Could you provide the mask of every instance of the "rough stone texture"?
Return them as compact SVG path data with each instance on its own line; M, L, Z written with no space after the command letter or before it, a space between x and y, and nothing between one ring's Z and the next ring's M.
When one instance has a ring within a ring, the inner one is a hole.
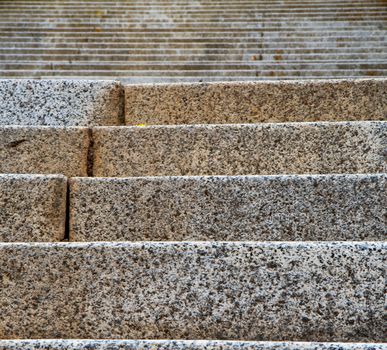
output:
M87 128L68 127L32 127L10 126L2 126L0 129L0 173L63 174L67 176L87 176L87 158L89 143L88 131Z
M302 240L385 240L387 221L387 199L385 194L387 189L387 174L368 175L268 176L212 177L187 177L113 178L74 178L70 180L71 201L70 238L75 241L140 241L145 240L162 241L201 240L240 241L281 240L285 241Z
M102 350L198 350L231 350L235 349L248 350L383 350L387 349L387 344L367 343L320 343L290 342L259 342L237 341L218 341L160 340L4 340L0 340L0 350L22 349L27 350L43 349L48 350L60 350L64 349L69 350L91 349Z
M50 175L46 176L34 175L0 175L0 241L7 242L24 241L28 242L51 241L58 241L63 239L65 233L67 180L64 176L58 175Z
M323 80L311 81L222 83L175 84L145 85L129 85L125 86L126 104L126 125L147 124L161 124L252 123L261 122L316 121L381 120L387 120L387 79L360 79L358 80Z
M343 122L221 125L169 126L137 127L98 127L94 129L94 175L104 177L175 175L255 175L309 173L327 174L332 173L373 173L386 172L387 122Z
M7 339L71 338L76 339L201 339L295 341L324 341L379 342L386 341L384 316L384 272L385 246L382 242L369 243L340 242L314 243L222 243L218 242L176 243L4 243L0 244L0 270L1 282L0 305L0 338Z
M123 89L119 82L109 81L67 80L0 80L0 125L34 125L67 126L112 125L119 125L123 107Z

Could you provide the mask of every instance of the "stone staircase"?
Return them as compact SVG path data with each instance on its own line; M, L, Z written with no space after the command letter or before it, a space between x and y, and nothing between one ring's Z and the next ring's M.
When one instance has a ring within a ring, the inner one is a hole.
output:
M386 79L358 79L273 82L247 82L138 85L127 85L112 81L52 80L0 80L0 349L138 349L345 350L387 350L384 315L386 211L387 83Z
M266 0L262 1L246 0L189 0L151 0L147 1L129 0L114 1L108 0L1 0L0 5L0 78L41 78L116 79L132 83L157 82L240 81L247 80L387 77L386 32L387 9L385 0L286 0Z

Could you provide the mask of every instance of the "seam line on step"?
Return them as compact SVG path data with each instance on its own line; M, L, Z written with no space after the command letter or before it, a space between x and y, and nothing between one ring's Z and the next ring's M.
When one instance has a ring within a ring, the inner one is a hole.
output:
M118 117L119 125L124 126L125 124L126 103L125 98L125 89L124 85L120 82L120 88L119 107L119 113Z
M88 135L89 143L87 153L87 177L93 177L93 165L94 147L93 130L92 128L88 128Z
M66 186L66 200L65 219L65 224L64 241L70 241L70 179L67 179Z

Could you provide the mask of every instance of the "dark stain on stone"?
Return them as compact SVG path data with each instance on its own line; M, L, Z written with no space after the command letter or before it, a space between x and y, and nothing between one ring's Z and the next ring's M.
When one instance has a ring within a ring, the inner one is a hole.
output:
M25 142L29 140L26 139L20 139L22 140L13 141L8 144L7 143L7 147L13 148L16 147Z

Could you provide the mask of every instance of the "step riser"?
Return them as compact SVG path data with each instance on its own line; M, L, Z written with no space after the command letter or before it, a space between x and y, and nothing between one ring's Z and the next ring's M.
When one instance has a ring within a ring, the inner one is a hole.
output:
M205 44L219 43L219 41L227 41L229 43L241 44L242 39L244 43L262 44L269 45L281 43L287 45L291 43L296 45L303 44L307 44L312 45L313 41L319 39L321 43L332 44L350 43L354 44L359 42L359 37L337 37L333 36L323 37L302 38L298 37L294 38L284 38L275 40L276 38L263 38L260 36L226 36L196 37L197 36L185 37L180 36L164 38L155 36L143 37L139 36L133 37L128 36L117 38L114 36L109 37L105 36L99 37L77 37L71 36L53 37L25 36L17 38L9 36L4 37L0 35L2 44L29 44L33 43L38 44L53 44L57 45L64 44L71 44L72 46L86 43L106 45L107 38L112 45L119 44L146 43L151 42L155 44L164 43L168 44L177 43L207 43ZM362 39L367 40L367 44L374 43L385 43L385 37L372 36L366 37L365 35ZM316 46L317 42L313 44Z
M330 81L279 83L249 83L209 84L138 86L126 86L125 90L126 104L126 125L149 124L180 124L233 123L305 121L381 120L386 120L387 116L386 106L387 102L386 87L387 80L360 80L356 81Z
M76 69L56 70L52 69L42 70L25 70L21 69L13 70L0 70L1 77L11 77L43 79L61 79L66 78L78 79L82 77L85 79L103 79L117 79L130 82L131 78L140 78L138 82L145 82L147 78L151 81L164 83L170 81L186 82L186 78L195 78L194 82L229 81L235 81L244 80L257 81L271 79L281 80L286 79L292 80L299 79L314 79L333 78L337 79L362 78L362 79L371 77L382 78L386 75L387 69L360 69L354 70L349 68L345 70L325 70L319 69L309 70L266 70L254 69L237 71L228 69L226 70L181 70L177 69L155 70L114 70L80 70Z
M87 162L89 143L89 137L87 128L67 128L21 127L8 127L4 126L0 128L0 173L49 174L63 174L68 177L75 176L87 176Z
M0 59L5 63L11 63L17 60L21 62L29 63L39 61L39 65L45 62L59 62L63 63L72 62L82 62L86 61L96 65L99 62L111 62L123 64L130 62L136 62L140 65L146 62L162 63L167 62L171 64L178 62L184 62L190 64L194 62L212 63L217 62L221 65L228 63L238 63L233 61L247 60L252 61L264 61L268 62L281 61L286 64L291 63L300 63L298 62L319 64L334 63L345 64L352 63L357 65L361 62L366 63L370 62L381 63L387 61L387 54L374 53L370 54L342 54L320 55L311 54L311 55L296 54L269 55L265 54L261 55L241 54L218 55L214 54L210 54L202 55L198 54L189 56L168 54L163 55L158 53L147 55L105 55L81 54L76 56L63 54L64 55L30 55L26 54L10 55L0 55Z
M175 48L220 49L224 48L237 49L255 49L258 51L263 48L268 49L278 49L303 48L307 49L312 48L350 48L354 47L358 48L358 42L345 41L335 42L337 41L316 42L312 41L292 42L270 42L262 40L242 40L228 41L224 43L217 41L212 42L208 41L197 42L193 41L187 42L177 42L173 40L170 42L162 41L164 42L153 41L149 39L146 41L133 41L113 43L99 42L80 42L72 43L67 40L66 42L58 42L56 39L55 42L46 41L38 42L24 42L6 41L2 42L0 48L17 48L32 49L37 48L64 49L69 48L76 49L95 48L93 49L106 48L111 49L152 48L156 47L160 49L164 48L169 49ZM370 41L362 44L363 49L376 47L380 47L384 45L384 41Z
M103 64L99 63L95 64L91 63L76 62L68 63L53 63L41 62L9 64L0 63L0 70L5 70L30 69L31 71L38 70L71 71L75 70L96 71L112 71L112 73L123 71L127 71L131 72L136 71L158 72L175 71L194 72L194 73L213 70L219 72L224 72L230 75L249 72L254 73L258 75L263 72L274 71L279 75L287 72L308 70L312 71L347 70L359 70L374 69L377 71L387 71L387 63L381 62L340 63L294 63L296 64L285 63L269 64L265 62L258 61L254 63L237 65L228 63L224 64L218 63L189 63L181 62L172 64L168 62L164 63L157 62L134 63L127 63L123 65L117 63Z
M270 50L287 50L296 49L300 52L312 49L332 49L353 48L359 48L359 44L352 42L323 42L319 43L315 42L285 43L271 43L264 41L257 41L248 43L239 41L237 42L218 43L198 42L189 43L163 42L153 42L149 40L145 42L114 43L110 44L104 43L52 43L48 42L30 43L25 43L5 42L1 44L0 49L42 49L47 48L52 50L71 49L75 50L98 49L105 49L111 51L118 49L156 49L160 50L177 49L192 49L201 50L208 49L253 50L259 53L261 49ZM361 43L361 48L366 52L367 49L380 48L384 46L383 42L371 42Z
M56 81L0 80L0 125L26 125L35 126L39 125L62 126L114 125L120 124L123 107L123 88L118 82L84 81Z
M383 299L384 281L382 243L301 243L297 244L253 243L194 243L168 244L164 243L132 244L95 243L87 244L0 244L0 267L3 283L0 301L3 306L0 322L0 338L91 338L114 339L124 338L195 339L294 340L311 341L383 341Z
M322 33L317 31L313 33L295 32L283 33L280 31L276 32L268 31L263 31L257 32L253 30L241 30L223 29L217 32L210 31L208 32L204 29L201 31L176 31L156 30L152 31L146 30L129 31L126 33L120 33L119 38L144 38L149 36L151 38L162 38L181 37L188 38L200 36L201 38L214 37L236 37L261 38L281 40L291 39L320 38L335 38L360 37L358 38L367 37L376 38L383 35L384 30L366 30L358 29L350 31L341 29L337 31L328 29ZM41 31L34 30L30 32L24 30L0 33L0 37L9 38L40 38L44 39L65 38L88 38L92 39L108 37L118 39L117 34L109 32L101 32L90 30L86 30L83 32L66 32L50 33L42 29Z
M70 48L66 49L53 49L49 48L45 49L39 48L34 49L14 48L0 48L0 54L29 54L33 53L38 54L105 54L131 55L142 54L179 54L183 56L194 54L200 54L206 57L206 54L231 54L252 55L269 54L279 55L292 54L324 54L328 55L333 54L356 54L375 53L384 54L385 48L381 47L363 48L334 48L295 49L297 48L289 49L285 48L281 49L249 49L247 50L234 48L230 49L204 49L196 48L192 49L180 48L182 49L158 48L112 49L108 48L102 49L83 48L75 49ZM251 57L249 57L250 62Z
M172 175L246 175L297 174L362 173L379 173L385 171L384 155L386 142L386 134L387 122L363 122L361 123L332 123L244 125L226 125L159 127L132 127L120 128L98 127L94 129L94 176L105 177L149 176Z
M67 179L59 175L43 176L21 175L0 175L0 242L41 242L60 241L64 239L65 231Z
M231 241L307 241L384 240L386 221L383 214L386 201L384 193L387 188L387 175L348 175L346 176L309 176L248 177L144 178L115 179L83 178L70 179L70 241L204 241L208 240Z

